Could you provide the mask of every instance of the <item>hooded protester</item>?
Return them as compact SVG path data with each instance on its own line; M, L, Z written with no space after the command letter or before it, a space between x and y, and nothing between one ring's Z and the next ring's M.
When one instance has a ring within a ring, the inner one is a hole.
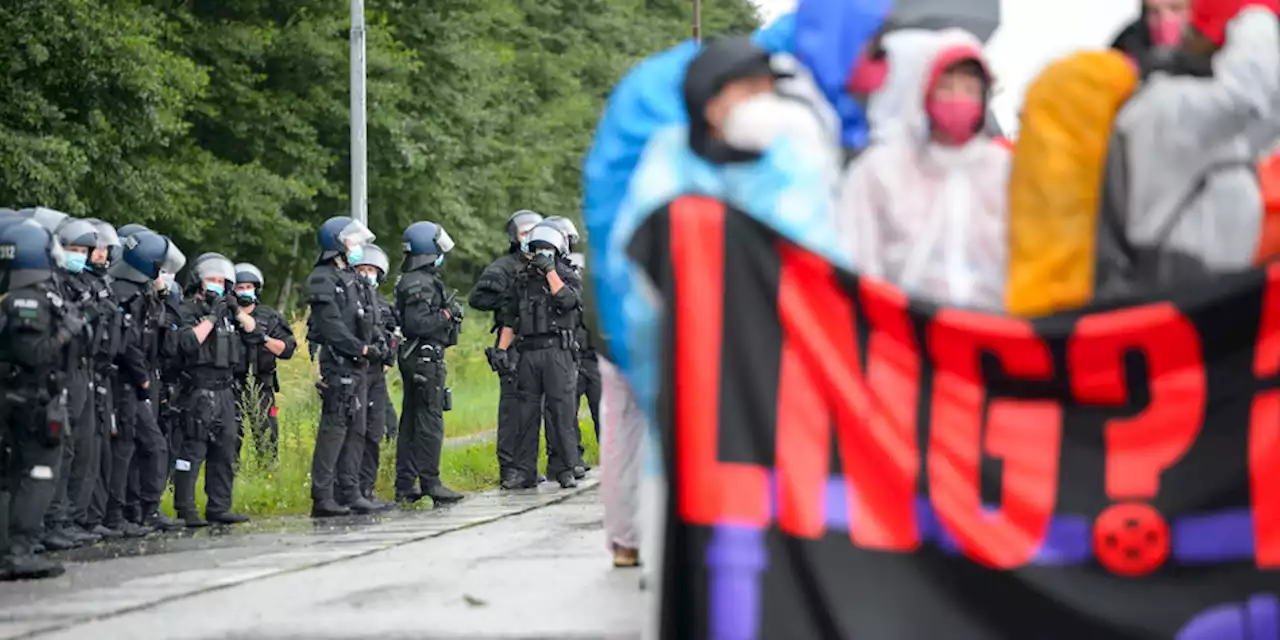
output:
M1001 310L1005 276L1007 204L1006 188L1010 158L1009 151L982 131L992 80L978 40L962 30L939 31L928 55L929 63L921 67L916 100L902 120L907 125L899 139L869 148L851 167L843 185L841 213L853 237L855 264L861 272L888 280L911 294L922 296L941 304L992 310Z
M923 126L923 113L918 106L931 56L939 37L938 31L922 29L902 29L885 34L880 41L883 61L858 66L860 71L851 81L849 91L869 95L866 109L871 145L890 143L909 136ZM883 71L877 71L878 66L883 66Z
M1179 45L1189 16L1190 0L1142 0L1141 12L1138 18L1132 22L1116 37L1111 46L1125 53L1135 60L1143 60L1150 56L1163 57L1173 52Z
M1280 3L1275 0L1195 0L1191 6L1190 29L1181 48L1190 56L1212 61L1212 75L1161 72L1152 75L1120 112L1115 123L1103 195L1096 276L1098 294L1105 297L1251 268L1262 230L1263 203L1255 163L1276 141L1275 117L1280 96Z

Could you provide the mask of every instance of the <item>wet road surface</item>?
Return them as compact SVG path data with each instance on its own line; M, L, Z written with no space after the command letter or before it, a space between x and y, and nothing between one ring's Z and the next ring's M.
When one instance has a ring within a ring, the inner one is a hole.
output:
M171 536L95 547L67 555L68 573L56 580L0 584L0 638L290 639L377 638L388 640L404 638L639 638L643 614L638 572L612 570L604 547L600 508L592 479L575 491L563 491L547 483L539 491L475 496L453 507L327 522L318 526L303 518L260 525L257 531Z

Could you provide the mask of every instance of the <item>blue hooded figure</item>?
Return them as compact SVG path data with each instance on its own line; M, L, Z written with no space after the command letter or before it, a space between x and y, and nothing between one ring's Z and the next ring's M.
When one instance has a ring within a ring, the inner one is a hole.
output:
M701 49L694 41L687 41L642 61L624 77L611 95L584 163L585 203L584 218L593 259L598 268L593 271L602 330L610 344L611 355L630 380L642 408L651 412L657 391L658 309L638 292L640 273L625 255L629 239L650 214L681 195L702 194L725 200L800 244L840 263L830 226L825 223L829 207L827 178L787 139L779 139L748 162L718 162L690 148L690 118L686 106L686 71ZM838 115L839 140L846 148L860 148L866 141L866 122L860 106L844 93L845 84L866 43L878 32L891 7L891 0L802 0L794 14L784 16L752 37L757 48L771 54L791 54L819 94L822 107Z

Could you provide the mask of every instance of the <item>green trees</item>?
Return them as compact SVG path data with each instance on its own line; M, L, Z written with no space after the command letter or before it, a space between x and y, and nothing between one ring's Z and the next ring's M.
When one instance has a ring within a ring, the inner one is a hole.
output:
M214 250L257 263L275 285L310 268L315 227L327 216L349 211L348 58L348 0L11 0L0 5L0 20L9 36L0 42L0 204L42 204L119 223L138 221L175 236L190 254ZM460 244L451 261L455 275L473 274L501 248L501 221L518 207L577 216L580 196L580 163L604 99L620 75L636 60L688 37L691 3L683 0L368 0L370 226L393 254L402 228L416 219L441 220ZM703 0L706 32L747 32L757 25L749 0Z

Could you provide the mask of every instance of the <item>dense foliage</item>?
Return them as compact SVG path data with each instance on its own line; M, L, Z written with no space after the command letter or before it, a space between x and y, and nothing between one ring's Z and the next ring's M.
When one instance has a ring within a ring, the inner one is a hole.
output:
M313 261L314 229L326 216L349 211L349 10L347 0L11 0L0 4L0 19L7 37L0 41L0 203L22 206L40 204L117 223L141 222L176 237L189 254L214 250L258 263L272 285L303 274ZM501 248L501 224L514 209L529 207L551 214L578 215L580 161L604 99L620 75L637 59L675 43L689 34L692 3L687 0L368 0L370 225L386 247L394 249L403 226L422 218L443 221L459 244L452 266L463 282ZM705 32L748 32L758 21L748 0L703 0Z

